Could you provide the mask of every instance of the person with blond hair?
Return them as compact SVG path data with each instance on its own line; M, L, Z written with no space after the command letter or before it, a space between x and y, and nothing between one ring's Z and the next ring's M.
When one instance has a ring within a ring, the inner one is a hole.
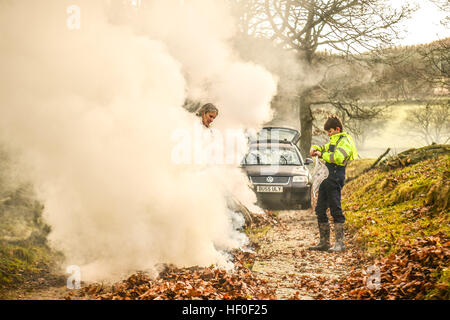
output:
M217 107L213 104L211 103L207 103L197 110L196 115L199 117L201 117L202 123L206 128L209 128L211 124L218 115L219 111Z

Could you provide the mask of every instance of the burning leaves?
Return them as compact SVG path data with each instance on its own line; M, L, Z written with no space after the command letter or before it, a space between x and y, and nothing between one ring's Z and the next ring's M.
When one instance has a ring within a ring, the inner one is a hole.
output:
M235 267L233 271L226 271L212 267L201 267L179 268L172 266L167 266L155 279L147 274L141 272L131 275L126 280L113 284L109 289L99 284L92 284L82 289L80 294L83 298L102 300L237 300L255 299L260 300L275 299L274 290L268 287L265 280L259 279L250 271L255 259L255 253L236 250L232 253ZM273 212L267 212L263 215L252 214L251 228L259 228L278 224L276 216ZM258 247L257 242L251 245Z
M137 273L130 276L127 280L114 284L108 293L98 285L91 285L85 288L82 294L88 296L92 299L107 300L233 300L238 299L243 300L251 299L266 300L275 298L273 290L267 289L264 280L257 279L244 265L245 262L252 259L252 253L237 253L235 257L235 270L231 272L210 267L208 268L193 267L189 268L177 268L169 265L155 280L144 273Z
M259 228L267 226L275 226L279 224L280 222L278 218L277 217L277 213L274 212L269 210L265 210L265 214L253 214L252 217L252 223L251 227L254 228Z

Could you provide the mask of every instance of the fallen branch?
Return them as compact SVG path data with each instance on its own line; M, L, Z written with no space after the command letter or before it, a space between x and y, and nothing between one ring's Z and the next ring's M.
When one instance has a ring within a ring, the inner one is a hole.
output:
M391 149L389 148L380 156L379 156L377 160L367 169L362 172L366 172L374 168L381 160L383 158L389 153Z
M393 157L390 157L382 161L380 165L382 168L388 170L396 168L405 167L428 159L435 158L442 154L450 154L450 145L442 145L432 144L432 145L416 149L415 148L409 149Z
M240 212L243 216L245 220L245 225L248 226L252 224L253 223L252 219L252 215L249 209L239 201L236 197L232 196L231 196L227 198L227 204L228 208L234 211Z

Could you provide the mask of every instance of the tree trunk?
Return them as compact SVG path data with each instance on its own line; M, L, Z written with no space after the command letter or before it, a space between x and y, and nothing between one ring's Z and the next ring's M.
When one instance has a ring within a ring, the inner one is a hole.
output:
M300 148L303 158L309 157L309 151L311 147L312 137L312 129L313 119L311 109L311 103L309 98L311 93L311 89L305 89L300 95L300 101L299 112L301 131Z

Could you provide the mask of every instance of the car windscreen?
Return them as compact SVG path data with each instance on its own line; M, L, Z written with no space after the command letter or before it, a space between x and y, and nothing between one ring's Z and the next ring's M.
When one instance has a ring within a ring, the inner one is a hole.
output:
M301 165L301 161L299 156L295 149L291 148L259 148L261 149L254 148L249 151L245 157L243 163L247 165Z

